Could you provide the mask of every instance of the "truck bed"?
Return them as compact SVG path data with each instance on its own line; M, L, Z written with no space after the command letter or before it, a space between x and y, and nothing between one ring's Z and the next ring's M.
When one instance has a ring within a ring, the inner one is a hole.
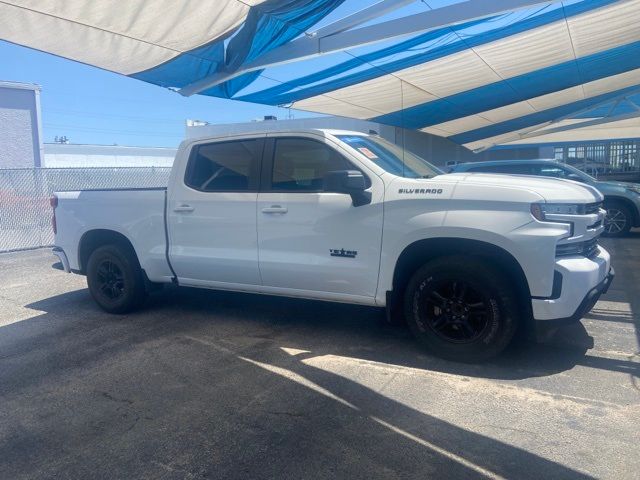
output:
M166 255L167 243L167 233L165 224L166 188L118 188L55 192L59 202L56 211L56 220L58 231L56 238L56 246L61 247L67 254L71 270L83 270L85 266L81 264L80 251L83 239L90 232L100 229L107 229L120 233L130 241L137 254L140 263L150 280L159 281L169 281L172 276Z

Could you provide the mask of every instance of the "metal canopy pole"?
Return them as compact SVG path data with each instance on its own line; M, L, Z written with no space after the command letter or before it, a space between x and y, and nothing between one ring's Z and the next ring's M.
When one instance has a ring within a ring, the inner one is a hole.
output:
M627 120L640 117L640 112L635 111L624 114L593 119L582 122L538 131L527 134L521 136L520 139L527 139L565 131L573 130L605 124L625 120Z
M577 115L581 115L592 111L602 106L612 103L614 104L606 115L596 118L595 120L606 118L608 118L615 108L621 103L626 102L636 109L639 108L627 97L640 93L640 87L634 88L618 96L598 102L588 107L583 108L568 114L564 115L535 128L524 133L516 133L517 137L513 139L516 140L530 138L548 133L552 129L546 129L543 134L541 130L559 123L565 120L574 119ZM566 125L561 128L567 127Z
M416 0L383 0L377 3L345 17L317 30L317 31L310 33L310 36L325 37L339 33L357 26L384 15L389 12L393 11L412 3L415 3Z
M319 30L316 35L307 35L276 48L235 71L229 72L220 71L188 85L177 91L182 95L190 96L246 73L277 65L293 62L351 48L375 43L394 38L430 30L485 17L507 11L513 11L539 4L557 3L562 0L467 0L425 12L387 21L374 25L352 29L350 28L361 23L352 15L325 28L323 36L319 34L324 30ZM362 11L366 21L376 17L372 8L381 5L387 11L397 8L405 2L397 1L384 1Z
M589 106L572 112L541 124L514 132L502 141L481 147L472 151L479 153L496 146L509 144L510 142L532 138L562 131L581 128L587 125L587 121L591 126L595 125L632 118L640 116L640 106L627 97L636 95L640 93L640 86L636 87L632 87L631 90L617 96L601 101ZM623 114L613 117L609 116L614 109L610 109L607 115L596 118L575 124L561 126L552 128L548 128L565 120L569 120L577 116L594 110L604 105L615 103L614 108L622 102L628 103L635 111L627 114Z

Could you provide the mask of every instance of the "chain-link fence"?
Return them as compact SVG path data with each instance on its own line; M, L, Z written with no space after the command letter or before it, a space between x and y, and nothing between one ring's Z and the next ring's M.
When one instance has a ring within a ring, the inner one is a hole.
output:
M135 168L101 168L11 169L0 170L0 252L46 246L52 245L54 239L51 224L52 211L48 200L55 191L108 188L167 187L171 167L137 167Z

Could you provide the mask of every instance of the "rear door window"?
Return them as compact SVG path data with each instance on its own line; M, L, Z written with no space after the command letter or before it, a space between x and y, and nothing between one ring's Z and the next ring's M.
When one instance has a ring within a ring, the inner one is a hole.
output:
M185 184L194 189L205 192L227 192L258 191L259 161L262 151L262 138L236 141L204 144L195 146L191 153L185 176Z

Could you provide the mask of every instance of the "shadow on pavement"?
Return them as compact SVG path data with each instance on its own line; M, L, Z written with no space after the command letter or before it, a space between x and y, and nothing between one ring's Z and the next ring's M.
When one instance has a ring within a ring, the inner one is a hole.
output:
M613 291L611 296L613 301L628 304L629 309L623 308L608 308L604 311L596 308L590 313L589 317L595 320L600 320L633 324L635 331L636 342L635 347L635 354L621 367L627 369L631 377L632 384L636 390L640 392L640 376L638 359L640 355L640 274L637 267L640 263L640 229L632 229L625 239L603 239L601 243L607 248L612 255L612 263L616 269L616 278L612 285ZM609 312L609 318L603 318L607 312Z
M269 330L264 338L285 342L292 348L311 351L316 355L336 355L414 368L489 379L521 379L555 374L580 365L609 370L627 372L639 366L635 363L588 356L587 351L593 347L593 340L580 322L554 331L542 342L521 342L490 362L478 365L451 362L430 356L424 348L416 343L406 327L385 324L383 310L368 307L237 293L184 288L167 288L160 294L153 295L142 310L126 316L114 316L103 313L92 302L86 290L81 290L46 299L32 304L27 307L72 319L82 329L82 322L76 319L78 315L86 315L96 319L98 328L112 327L129 333L130 322L137 326L169 334L187 331L192 324L214 328L222 321L225 328L242 328L246 337L254 337L256 330Z
M530 346L492 364L473 366L456 364L427 357L404 329L385 326L379 310L345 305L182 289L168 291L151 301L147 309L129 316L108 316L94 308L85 289L53 297L27 306L44 314L0 328L0 398L4 413L0 413L0 478L69 476L99 478L182 478L190 476L205 478L482 478L588 478L584 474L524 450L423 413L395 401L359 383L305 363L306 358L329 354L459 374L493 378L517 378L561 371L585 360L582 348L559 349L547 359L549 346ZM281 346L307 351L296 354L285 353Z
M384 314L380 309L348 305L273 297L217 292L194 289L179 289L156 301L152 308L157 311L179 302L181 311L216 316L224 316L232 310L239 320L253 324L266 324L282 331L289 347L311 351L316 355L336 355L420 369L480 378L512 380L551 375L582 365L627 373L640 365L630 362L617 362L587 355L587 351L593 347L593 341L581 323L550 331L549 335L542 343L530 342L517 343L498 358L484 364L477 365L452 362L430 356L427 351L415 341L406 327L387 325L384 320Z

